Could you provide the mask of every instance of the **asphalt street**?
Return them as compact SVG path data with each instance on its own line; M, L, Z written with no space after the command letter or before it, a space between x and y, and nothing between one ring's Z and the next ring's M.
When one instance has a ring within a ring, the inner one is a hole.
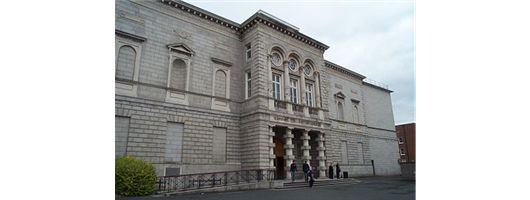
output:
M406 181L401 179L401 177L366 177L357 179L362 181L355 184L336 186L332 186L294 189L272 190L259 190L219 193L197 194L166 197L116 197L116 200L170 200L174 199L191 200L249 200L293 200L297 199L310 200L324 199L329 200L341 200L345 199L354 200L415 200L415 181Z

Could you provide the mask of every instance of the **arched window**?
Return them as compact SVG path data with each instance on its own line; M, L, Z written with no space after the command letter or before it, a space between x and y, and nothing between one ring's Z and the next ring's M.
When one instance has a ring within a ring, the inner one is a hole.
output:
M116 78L126 79L129 80L133 80L135 68L136 56L136 51L131 46L125 45L120 48L119 47L118 59L116 69Z
M344 120L344 116L343 105L341 102L338 102L337 108L338 118L340 120Z
M179 59L177 59L173 61L172 66L170 83L170 87L173 88L181 90L186 90L186 85L187 73L186 64L183 60Z
M352 120L356 123L360 123L359 116L359 110L357 106L355 105L353 109L353 119L355 120Z
M215 74L215 96L221 97L225 98L226 96L226 73L222 70L217 70Z

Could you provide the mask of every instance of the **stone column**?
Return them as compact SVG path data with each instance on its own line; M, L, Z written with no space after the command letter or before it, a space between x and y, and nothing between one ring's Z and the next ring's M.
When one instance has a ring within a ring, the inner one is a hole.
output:
M320 96L321 98L320 87L320 79L319 77L320 73L316 73L316 71L314 75L315 77L315 103L316 107L320 108L322 107L321 105Z
M290 102L290 81L289 70L289 66L288 68L289 63L288 61L284 61L283 63L284 73L284 100Z
M269 126L269 156L270 154L269 161L269 168L271 169L275 169L274 162L274 160L276 157L274 153L274 149L275 145L273 138L275 134L273 131L273 127L271 126Z
M301 100L301 104L303 105L307 105L306 102L306 97L307 99L305 92L305 75L301 67L300 66L300 71L299 69L300 75L300 97L299 99Z
M303 146L300 148L303 150L303 154L302 159L303 163L302 164L306 162L306 160L308 164L310 164L311 156L309 151L311 148L309 144L310 137L308 134L308 130L303 129L302 132L303 134L301 138L303 142Z
M326 158L324 153L325 149L324 144L325 139L322 132L319 132L316 141L318 142L318 146L317 148L318 152L318 156L317 160L319 161L318 171L319 169L319 177L326 177L326 173L325 172L326 168L325 164Z
M268 99L269 103L269 110L275 110L274 105L274 99L272 91L273 90L272 85L272 68L270 58L272 56L268 55L267 56L268 81L265 82L268 83L268 95L266 96L271 97ZM253 76L255 76L254 74Z
M292 133L292 129L294 128L288 127L287 126L286 131L284 137L286 141L286 143L284 146L285 150L285 154L284 158L286 161L286 165L285 169L287 172L286 180L291 180L290 167L294 159L293 150L294 146L292 142L292 138L294 138L294 136Z

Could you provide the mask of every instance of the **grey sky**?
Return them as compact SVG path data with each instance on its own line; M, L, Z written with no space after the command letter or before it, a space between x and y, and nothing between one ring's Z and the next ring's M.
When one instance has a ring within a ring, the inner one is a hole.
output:
M261 9L299 28L302 33L331 47L324 54L325 59L364 75L368 78L388 85L390 90L393 90L392 97L394 116L396 124L415 122L415 64L414 21L414 1L370 1L282 1L199 1L188 0L185 1L238 23L242 22Z

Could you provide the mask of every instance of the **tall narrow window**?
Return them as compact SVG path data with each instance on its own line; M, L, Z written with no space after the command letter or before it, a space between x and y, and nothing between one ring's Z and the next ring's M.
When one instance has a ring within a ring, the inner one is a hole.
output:
M348 164L347 146L347 141L341 141L341 150L342 164Z
M405 153L404 149L400 149L400 155L405 155Z
M170 87L173 88L182 90L186 90L187 77L187 73L186 64L183 60L179 59L177 59L173 61L172 66L170 81Z
M313 94L312 90L313 86L314 85L307 83L305 87L306 87L306 104L310 107L314 106L313 105L312 98L312 92Z
M118 156L126 154L127 145L129 128L130 118L125 117L115 116L115 155Z
M273 74L272 79L273 98L279 100L281 100L281 76L277 74Z
M337 108L338 118L340 120L344 120L344 115L343 106L341 102L338 102Z
M356 123L360 123L360 119L358 106L356 105L354 105L353 108L353 120L354 118L353 122Z
M125 45L119 49L117 66L116 69L116 77L119 78L129 80L133 80L134 76L135 65L136 59L136 51L131 46Z
M364 164L364 159L363 144L360 142L358 142L357 145L358 156L359 162L360 164Z
M250 60L251 56L251 43L248 43L246 46L246 60Z
M222 70L217 70L215 76L215 96L221 97L225 98L226 96L226 73Z
M167 126L165 151L165 156L166 160L169 160L173 162L181 162L182 160L182 154L183 134L184 124L180 123L167 122Z
M251 96L251 73L250 71L246 73L246 88L247 88L246 93L246 95L247 93L246 98L250 98Z
M291 102L296 103L298 103L298 95L297 97L298 89L298 80L292 79L290 81L290 88Z
M215 127L213 129L213 155L212 159L214 163L225 163L226 161L227 141L227 128Z

